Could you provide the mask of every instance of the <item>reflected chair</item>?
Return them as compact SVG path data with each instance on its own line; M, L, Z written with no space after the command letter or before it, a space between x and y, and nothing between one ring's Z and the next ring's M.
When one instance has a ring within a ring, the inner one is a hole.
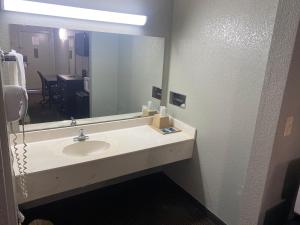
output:
M42 87L42 98L43 98L40 102L41 105L44 105L48 103L48 100L46 98L48 95L48 88L46 84L45 80L41 72L39 71L37 71L37 73L39 76L41 81Z
M43 99L39 102L44 106L44 105L49 103L49 107L51 107L51 104L59 102L60 98L57 82L50 84L48 84L43 75L40 71L37 71L38 74L41 80L42 86L42 95ZM48 99L45 98L49 97L48 98Z

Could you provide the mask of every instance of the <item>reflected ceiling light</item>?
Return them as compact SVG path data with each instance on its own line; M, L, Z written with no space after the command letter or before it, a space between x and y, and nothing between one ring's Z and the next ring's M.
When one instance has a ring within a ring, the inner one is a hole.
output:
M147 16L130 14L112 12L75 7L53 4L45 3L23 0L4 0L4 10L10 11L27 13L43 15L71 18L76 19L80 19L96 21L117 23L142 26L146 24L147 20Z
M66 41L68 38L68 33L66 29L62 28L60 28L59 31L59 37L61 41Z

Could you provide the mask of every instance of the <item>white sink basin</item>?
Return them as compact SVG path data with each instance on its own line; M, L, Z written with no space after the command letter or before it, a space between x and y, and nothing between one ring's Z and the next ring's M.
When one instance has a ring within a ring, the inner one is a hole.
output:
M106 142L102 141L84 141L80 142L77 142L73 144L67 146L63 149L63 153L67 155L78 157L82 157L102 153L110 148L110 144Z

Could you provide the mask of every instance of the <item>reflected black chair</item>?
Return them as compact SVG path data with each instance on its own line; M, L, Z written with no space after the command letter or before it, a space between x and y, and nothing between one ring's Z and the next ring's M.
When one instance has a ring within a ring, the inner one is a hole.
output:
M41 105L44 105L48 103L48 100L45 98L47 97L49 92L48 93L48 88L46 84L45 80L41 72L39 71L37 71L37 73L39 76L41 81L42 87L42 98L43 98L40 102Z
M51 105L53 102L55 103L59 102L60 98L57 82L49 84L48 84L43 75L40 71L37 71L38 74L41 80L42 88L42 95L43 99L39 102L44 106L44 105L49 103L49 107L51 107ZM47 98L48 96L48 100Z

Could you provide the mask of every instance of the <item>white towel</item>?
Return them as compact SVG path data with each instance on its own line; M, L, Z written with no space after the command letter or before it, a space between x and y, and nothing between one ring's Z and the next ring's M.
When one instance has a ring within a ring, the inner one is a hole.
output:
M13 61L8 61L3 64L3 84L6 85L14 85L18 84L18 70L17 63Z
M13 56L16 58L16 62L9 62L8 67L7 65L8 70L8 74L6 74L10 77L7 79L11 85L18 85L26 89L25 66L24 68L23 55L19 53L18 53L14 50L13 50L7 55L12 56Z

